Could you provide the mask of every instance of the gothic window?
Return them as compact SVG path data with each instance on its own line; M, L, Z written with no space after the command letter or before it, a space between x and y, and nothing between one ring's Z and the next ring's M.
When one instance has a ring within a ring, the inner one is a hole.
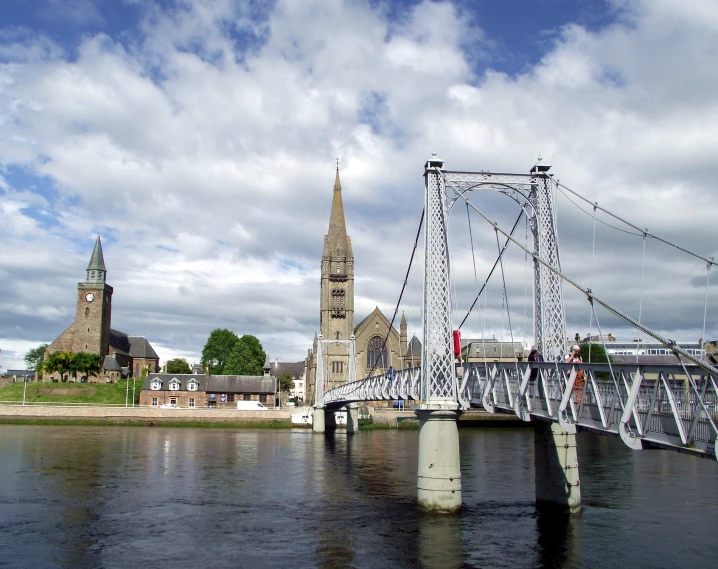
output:
M339 361L336 361L332 362L332 373L343 373L343 362Z
M387 353L383 338L376 336L371 338L367 346L367 365L368 369L374 368L376 363L376 368L387 368Z

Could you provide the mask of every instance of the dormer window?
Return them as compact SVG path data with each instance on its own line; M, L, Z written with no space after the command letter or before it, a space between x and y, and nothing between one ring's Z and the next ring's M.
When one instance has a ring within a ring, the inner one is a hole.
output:
M187 389L190 391L196 391L198 390L199 382L195 379L193 378L188 381L187 385Z
M150 389L153 390L160 390L162 385L162 381L158 378L154 378L150 383Z
M170 382L169 385L169 389L172 391L176 391L180 389L180 382L177 378L173 378Z

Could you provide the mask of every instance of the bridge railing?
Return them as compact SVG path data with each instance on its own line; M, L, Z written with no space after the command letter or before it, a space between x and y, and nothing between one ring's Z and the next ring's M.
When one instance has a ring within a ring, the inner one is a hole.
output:
M370 377L362 380L351 382L327 391L324 396L324 405L330 407L360 401L420 400L420 390L421 367L402 370L391 370L383 374Z
M525 421L540 418L558 421L568 432L576 432L577 427L618 434L630 448L642 448L644 442L655 446L680 448L694 453L714 456L718 434L718 389L715 376L696 366L671 365L581 364L510 362L466 363L459 390L462 406L480 405L490 412L505 411L512 412Z

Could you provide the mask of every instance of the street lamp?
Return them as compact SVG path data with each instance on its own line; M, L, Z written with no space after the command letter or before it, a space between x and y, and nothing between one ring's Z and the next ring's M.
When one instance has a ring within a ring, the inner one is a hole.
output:
M24 377L24 381L23 400L23 406L25 406L26 392L27 378L27 374L25 371Z

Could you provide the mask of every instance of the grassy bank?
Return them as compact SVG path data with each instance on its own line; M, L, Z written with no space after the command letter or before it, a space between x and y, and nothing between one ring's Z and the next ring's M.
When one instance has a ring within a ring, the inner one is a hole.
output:
M245 429L287 429L292 428L291 422L274 420L270 421L197 421L193 420L183 421L174 419L166 420L160 419L142 420L118 418L116 420L104 418L91 419L87 418L70 418L66 419L54 418L41 418L8 417L0 419L0 424L15 425L48 426L118 426L141 427L165 427Z
M26 402L33 403L73 403L96 404L113 404L124 405L127 397L131 405L132 398L133 383L131 379L109 384L92 384L52 382L28 382L25 397ZM0 401L23 401L24 382L20 382L0 388ZM139 392L142 385L142 381L135 381L135 404L139 403Z

